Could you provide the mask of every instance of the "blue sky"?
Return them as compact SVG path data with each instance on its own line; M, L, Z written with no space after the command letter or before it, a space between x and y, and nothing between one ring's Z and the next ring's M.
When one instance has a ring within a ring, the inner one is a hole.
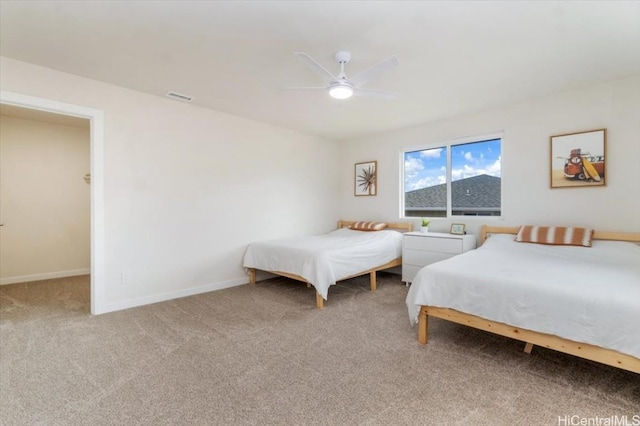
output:
M451 147L452 159L452 180L454 181L482 174L486 174L501 177L500 163L501 155L501 139L495 139L487 141L455 145ZM440 184L446 183L446 147L404 153L405 192Z

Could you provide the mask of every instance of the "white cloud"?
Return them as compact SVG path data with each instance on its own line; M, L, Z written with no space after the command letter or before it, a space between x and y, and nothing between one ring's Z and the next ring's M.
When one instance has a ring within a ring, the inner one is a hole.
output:
M439 175L437 176L428 176L418 180L414 182L408 183L407 181L408 187L404 190L414 190L428 187L444 183L447 181L444 175Z
M452 172L452 180L458 180L484 174L499 177L501 176L501 167L500 156L496 161L485 168L479 168L473 167L469 165L465 165L461 168L453 169Z
M475 168L469 165L464 165L462 168L452 169L452 180L458 180L474 176L481 174L484 174L484 170Z
M420 159L413 157L409 157L411 158L406 159L404 165L405 177L413 177L417 175L421 171L425 169L423 163Z
M498 177L502 176L501 175L501 155L496 161L487 168L487 174Z
M420 153L421 157L426 158L439 158L441 157L443 152L444 152L444 148L434 148L436 149L432 149L421 151Z

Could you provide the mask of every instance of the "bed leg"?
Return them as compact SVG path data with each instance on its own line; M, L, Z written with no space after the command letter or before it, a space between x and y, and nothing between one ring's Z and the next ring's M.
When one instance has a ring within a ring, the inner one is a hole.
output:
M525 353L530 354L532 350L534 344L527 342L525 346L524 351Z
M255 268L249 268L248 271L249 272L250 284L255 284L256 282L256 272Z
M422 307L419 314L418 329L418 337L419 343L423 344L427 344L428 328L428 316L426 308Z
M318 309L323 309L324 305L324 301L321 295L316 291L316 305Z
M376 291L377 287L377 282L376 271L372 271L370 274L370 285L371 291Z

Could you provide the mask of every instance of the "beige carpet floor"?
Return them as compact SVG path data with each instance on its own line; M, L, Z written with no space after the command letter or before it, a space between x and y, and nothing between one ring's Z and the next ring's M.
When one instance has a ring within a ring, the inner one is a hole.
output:
M407 289L397 275L382 273L379 278L378 291L369 293L367 278L354 278L331 288L326 309L316 310L314 291L294 281L277 279L97 316L89 315L89 281L87 276L0 286L0 420L3 425L389 425L561 425L592 418L628 419L640 415L640 376L538 347L526 356L522 343L435 319L430 324L430 343L424 347L416 341L416 330L410 327L404 303Z

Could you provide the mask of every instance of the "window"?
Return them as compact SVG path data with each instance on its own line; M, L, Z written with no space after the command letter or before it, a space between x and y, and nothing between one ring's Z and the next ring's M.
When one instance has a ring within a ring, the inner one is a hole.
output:
M401 210L404 217L501 216L501 149L502 135L490 135L482 137L467 138L435 146L403 151L402 181L404 185Z

